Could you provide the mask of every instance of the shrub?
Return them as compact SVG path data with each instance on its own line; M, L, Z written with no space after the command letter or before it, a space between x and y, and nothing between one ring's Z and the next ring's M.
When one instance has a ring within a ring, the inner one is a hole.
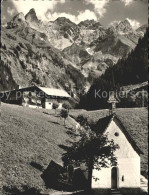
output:
M67 102L63 104L63 108L69 111L71 108L72 110L72 107L70 103L68 102Z
M56 110L59 106L60 105L56 102L53 102L52 108L55 110L55 114L56 114Z
M77 120L77 122L81 124L82 125L86 124L87 122L87 116L86 118L83 114L79 114L81 115L78 115Z
M64 124L65 126L65 122L68 116L68 110L64 109L62 109L60 113L60 115L63 119L64 117Z

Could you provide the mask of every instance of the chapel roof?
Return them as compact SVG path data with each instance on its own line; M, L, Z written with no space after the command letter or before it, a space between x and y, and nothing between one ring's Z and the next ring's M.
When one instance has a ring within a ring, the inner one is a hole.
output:
M94 127L94 129L97 133L102 134L104 133L110 124L110 123L113 119L122 131L126 137L127 139L134 149L139 155L142 154L143 154L143 153L139 147L138 147L136 142L135 141L129 133L129 130L128 132L125 126L121 121L118 116L114 113L114 114L107 116L103 118L99 119Z

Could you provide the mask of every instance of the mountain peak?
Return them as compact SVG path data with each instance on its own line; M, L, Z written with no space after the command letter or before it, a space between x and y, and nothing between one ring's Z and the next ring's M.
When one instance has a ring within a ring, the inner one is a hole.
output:
M15 16L14 16L13 20L18 19L22 19L20 20L25 21L25 17L23 13L24 12L21 12L19 13Z
M128 19L126 18L123 22L122 20L123 23L131 25L130 24L130 23Z
M30 12L35 12L36 13L34 8L32 8L32 10L31 8L29 12L32 13Z
M19 13L13 17L13 19L9 22L7 23L7 27L10 28L15 28L21 25L25 24L25 17L23 13L21 12Z
M124 33L128 33L133 31L133 29L129 21L127 20L129 19L125 19L125 20L120 22L116 27L117 31L120 32Z
M26 21L30 22L34 22L38 23L39 22L38 17L37 18L36 12L34 8L30 9L30 10L26 15L25 17Z
M87 19L81 22L85 23L93 23L97 22L93 19Z
M93 29L93 30L98 28L99 27L103 26L99 23L101 22L95 21L94 19L88 20L89 19L82 21L77 25L80 27L82 27L88 29Z
M74 23L69 19L65 17L58 17L54 22L61 24L67 23L72 24L76 24Z
M145 24L141 26L136 30L137 32L141 31L145 33L148 26L148 24Z

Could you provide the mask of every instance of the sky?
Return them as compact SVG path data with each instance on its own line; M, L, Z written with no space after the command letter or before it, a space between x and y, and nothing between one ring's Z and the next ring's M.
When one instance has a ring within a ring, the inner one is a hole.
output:
M135 29L144 24L147 23L148 15L148 4L147 0L2 0L1 5L1 17L2 23L4 23L11 20L17 13L22 12L26 15L30 9L34 8L39 19L46 21L52 21L60 17L65 17L69 18L73 22L78 23L84 20L89 20L94 19L95 21L99 21L102 25L107 26L115 22L118 22L126 19L127 18L133 27Z

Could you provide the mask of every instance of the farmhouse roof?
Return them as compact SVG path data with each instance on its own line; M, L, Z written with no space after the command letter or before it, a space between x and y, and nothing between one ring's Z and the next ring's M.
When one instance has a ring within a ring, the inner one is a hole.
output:
M13 90L2 92L5 93L20 91L26 91L31 90L29 91L34 91L34 89L37 89L43 91L46 95L51 96L61 97L65 97L69 98L71 97L66 91L62 89L50 88L35 86L29 86L31 87L27 87Z
M42 87L37 87L45 93L45 94L53 96L67 97L70 98L71 96L65 91L61 89L50 88Z
M140 148L139 148L134 140L127 130L124 125L121 121L116 114L112 114L112 115L99 119L95 126L95 131L98 133L103 134L106 130L110 124L112 120L114 120L120 128L126 137L127 139L134 149L139 155L142 154L143 154L143 153Z

